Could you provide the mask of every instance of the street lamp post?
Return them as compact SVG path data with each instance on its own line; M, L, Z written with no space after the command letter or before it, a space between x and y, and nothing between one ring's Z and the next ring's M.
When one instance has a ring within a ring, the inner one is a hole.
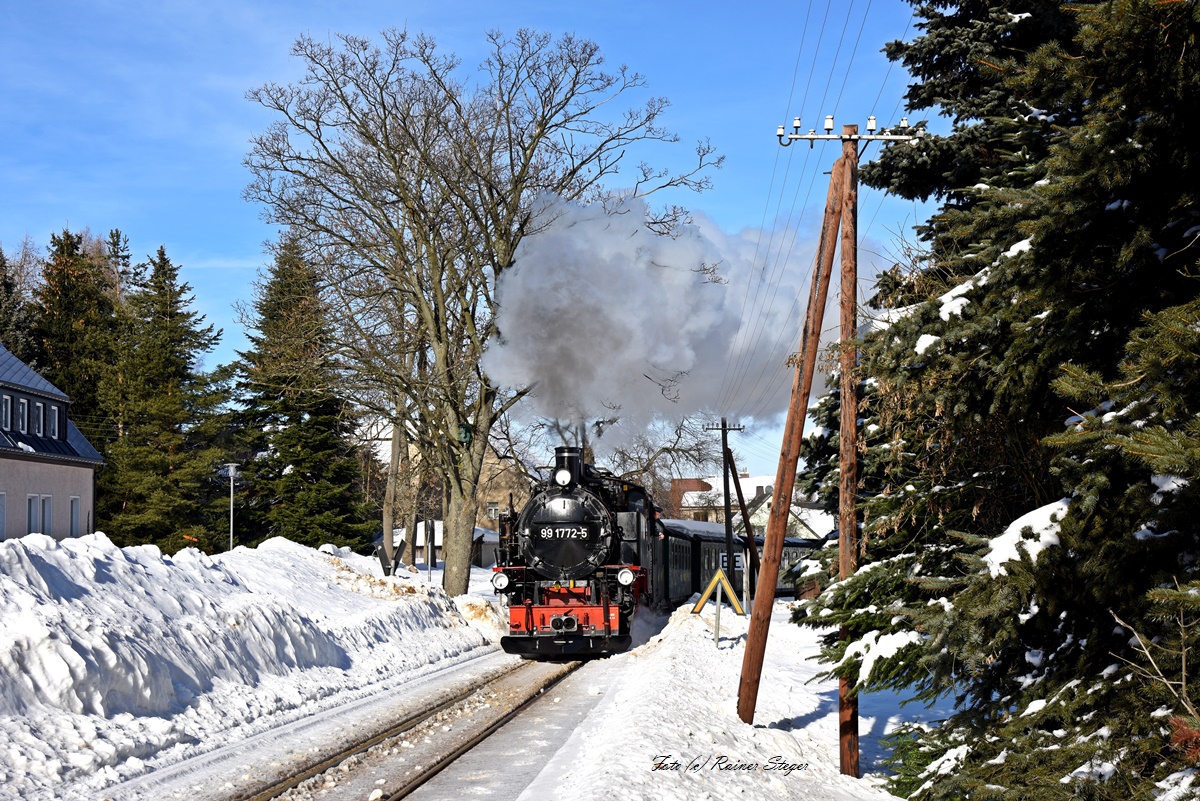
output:
M228 469L230 481L229 534L229 550L232 551L234 546L234 480L236 475L237 463L226 463L224 466Z

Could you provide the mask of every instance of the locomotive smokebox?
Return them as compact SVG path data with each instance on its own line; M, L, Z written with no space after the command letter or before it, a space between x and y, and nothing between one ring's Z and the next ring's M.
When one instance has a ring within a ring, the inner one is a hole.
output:
M531 497L517 521L521 556L524 562L541 577L557 581L571 581L589 576L608 561L613 552L616 527L613 515L597 491L598 485L591 473L586 474L582 459L582 449L577 447L558 447L556 451L556 461L553 479Z
M561 486L566 486L570 484L578 484L582 477L582 449L578 447L560 446L555 449L556 464L554 474L555 483Z

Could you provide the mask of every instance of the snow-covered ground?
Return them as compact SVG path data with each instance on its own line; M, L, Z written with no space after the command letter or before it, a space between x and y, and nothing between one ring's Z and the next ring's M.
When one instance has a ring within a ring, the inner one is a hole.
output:
M469 595L449 599L424 571L383 580L377 561L328 548L318 551L279 539L212 558L188 549L168 558L152 547L117 549L101 534L59 542L37 535L0 542L0 799L92 799L117 782L394 687L396 683L493 648L501 627L485 571L475 571ZM700 616L678 611L645 645L609 661L619 677L597 708L570 738L527 797L615 798L619 799L741 797L872 799L887 797L870 778L859 781L837 775L836 688L832 682L813 682L816 635L786 623L787 607L776 606L755 726L742 725L734 711L746 622L724 609L719 647L713 643L711 603ZM899 709L891 696L865 696L862 701L863 765L870 772L882 754L877 740L886 728L926 710ZM721 769L739 762L756 768Z

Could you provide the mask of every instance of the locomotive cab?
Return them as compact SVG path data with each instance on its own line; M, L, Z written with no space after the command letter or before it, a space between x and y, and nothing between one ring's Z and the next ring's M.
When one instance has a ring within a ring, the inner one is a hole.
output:
M502 648L509 653L546 658L617 653L630 647L629 622L647 580L641 557L646 551L652 505L643 489L584 463L580 448L559 447L551 479L539 484L519 515L506 515L501 522L501 547L493 581L496 592L507 596L509 609L509 635L501 639Z

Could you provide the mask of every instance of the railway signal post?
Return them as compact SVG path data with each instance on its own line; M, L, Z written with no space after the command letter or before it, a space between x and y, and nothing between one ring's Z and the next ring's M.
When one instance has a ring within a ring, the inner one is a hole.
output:
M868 118L867 135L859 135L857 125L844 125L840 135L835 135L832 115L825 117L824 135L813 130L800 134L800 117L795 117L793 133L787 134L783 125L776 132L783 147L797 140L841 140L844 151L832 170L811 292L806 314L764 546L760 587L764 602L756 605L750 621L738 700L739 717L748 724L753 722L778 571L791 503L808 398L812 385L819 339L839 227L841 231L841 379L839 541L839 577L844 580L857 570L857 387L854 376L858 353L852 343L856 336L857 258L857 181L858 141L913 142L924 132L911 130L904 118L896 131L886 130L876 135L875 117ZM850 681L839 680L839 742L842 774L859 775L858 706Z

